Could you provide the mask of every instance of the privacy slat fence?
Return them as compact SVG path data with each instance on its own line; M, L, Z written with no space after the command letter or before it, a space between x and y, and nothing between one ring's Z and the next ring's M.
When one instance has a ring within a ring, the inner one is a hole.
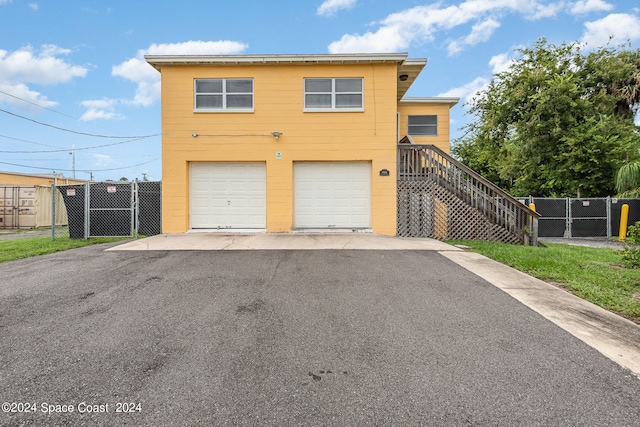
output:
M477 239L529 245L537 245L538 214L434 145L417 145L408 135L398 143L397 186L398 202L397 221L398 235L404 237L428 237L442 240L455 239Z
M640 220L640 199L634 198L545 198L529 196L528 198L519 198L525 203L534 203L536 210L541 216L539 223L539 237L560 237L571 238L590 237L611 238L620 234L620 224L622 205L629 205L628 218L628 226Z
M56 226L52 227L52 239L67 234L71 238L110 237L136 237L140 234L149 236L161 233L161 182L142 181L128 182L88 182L84 184L64 185L52 185L53 194L61 194L61 200L51 199L52 208L55 218L63 212L68 221L68 227L60 228Z

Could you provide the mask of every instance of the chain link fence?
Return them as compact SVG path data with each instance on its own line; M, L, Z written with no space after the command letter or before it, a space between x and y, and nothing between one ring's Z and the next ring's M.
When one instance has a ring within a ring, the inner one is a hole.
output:
M520 199L524 203L535 203L536 211L542 215L539 221L539 237L604 237L609 238L619 233L621 209L623 204L629 204L629 212L628 225L640 220L640 199L621 199L608 197L604 198L540 198L531 196L526 199Z
M161 182L113 182L94 182L77 185L54 185L54 194L61 194L62 204L53 196L51 200L53 215L61 215L65 213L68 219L68 227L52 227L52 238L65 235L72 239L96 237L137 237L141 235L149 236L161 233Z

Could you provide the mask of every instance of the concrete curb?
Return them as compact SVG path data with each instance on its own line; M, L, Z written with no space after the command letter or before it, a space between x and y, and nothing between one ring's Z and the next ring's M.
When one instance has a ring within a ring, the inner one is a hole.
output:
M615 314L601 308L552 285L535 278L476 253L470 252L443 251L439 253L452 261L496 286L514 298L532 309L617 363L633 372L636 376L640 377L640 326Z

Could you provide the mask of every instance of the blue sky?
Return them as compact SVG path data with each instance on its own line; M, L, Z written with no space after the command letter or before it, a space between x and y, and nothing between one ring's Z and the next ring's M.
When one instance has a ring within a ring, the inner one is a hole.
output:
M160 75L144 61L143 54L272 54L370 52L408 52L410 57L428 59L427 65L407 96L459 96L462 102L452 110L453 138L460 136L459 128L469 120L463 102L488 83L494 73L506 69L517 48L530 45L543 35L552 43L579 41L592 48L606 44L611 35L615 45L629 41L634 49L640 44L640 3L634 0L461 0L454 1L386 0L263 0L151 2L132 0L66 0L62 2L0 0L0 170L28 173L62 173L71 177L73 157L78 179L103 179L136 178L161 179Z

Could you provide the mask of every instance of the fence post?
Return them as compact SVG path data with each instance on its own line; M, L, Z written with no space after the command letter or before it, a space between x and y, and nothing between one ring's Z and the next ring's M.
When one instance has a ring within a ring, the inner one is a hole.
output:
M607 238L611 240L612 234L611 219L611 197L607 195L606 200L606 206L607 226Z
M571 200L568 196L566 199L566 207L567 217L566 221L565 238L571 238L572 236L571 226L572 222L571 205Z
M133 211L134 216L133 220L134 222L133 227L134 225L134 239L138 239L139 221L139 189L138 178L136 178L134 184L132 181L133 189L132 196L134 199L133 204L134 202L134 213Z
M84 215L84 240L88 239L90 236L90 183L88 180L85 184L85 192Z
M56 216L55 214L56 210L55 201L55 196L56 186L55 181L52 183L51 190L51 240L55 242L55 234Z

